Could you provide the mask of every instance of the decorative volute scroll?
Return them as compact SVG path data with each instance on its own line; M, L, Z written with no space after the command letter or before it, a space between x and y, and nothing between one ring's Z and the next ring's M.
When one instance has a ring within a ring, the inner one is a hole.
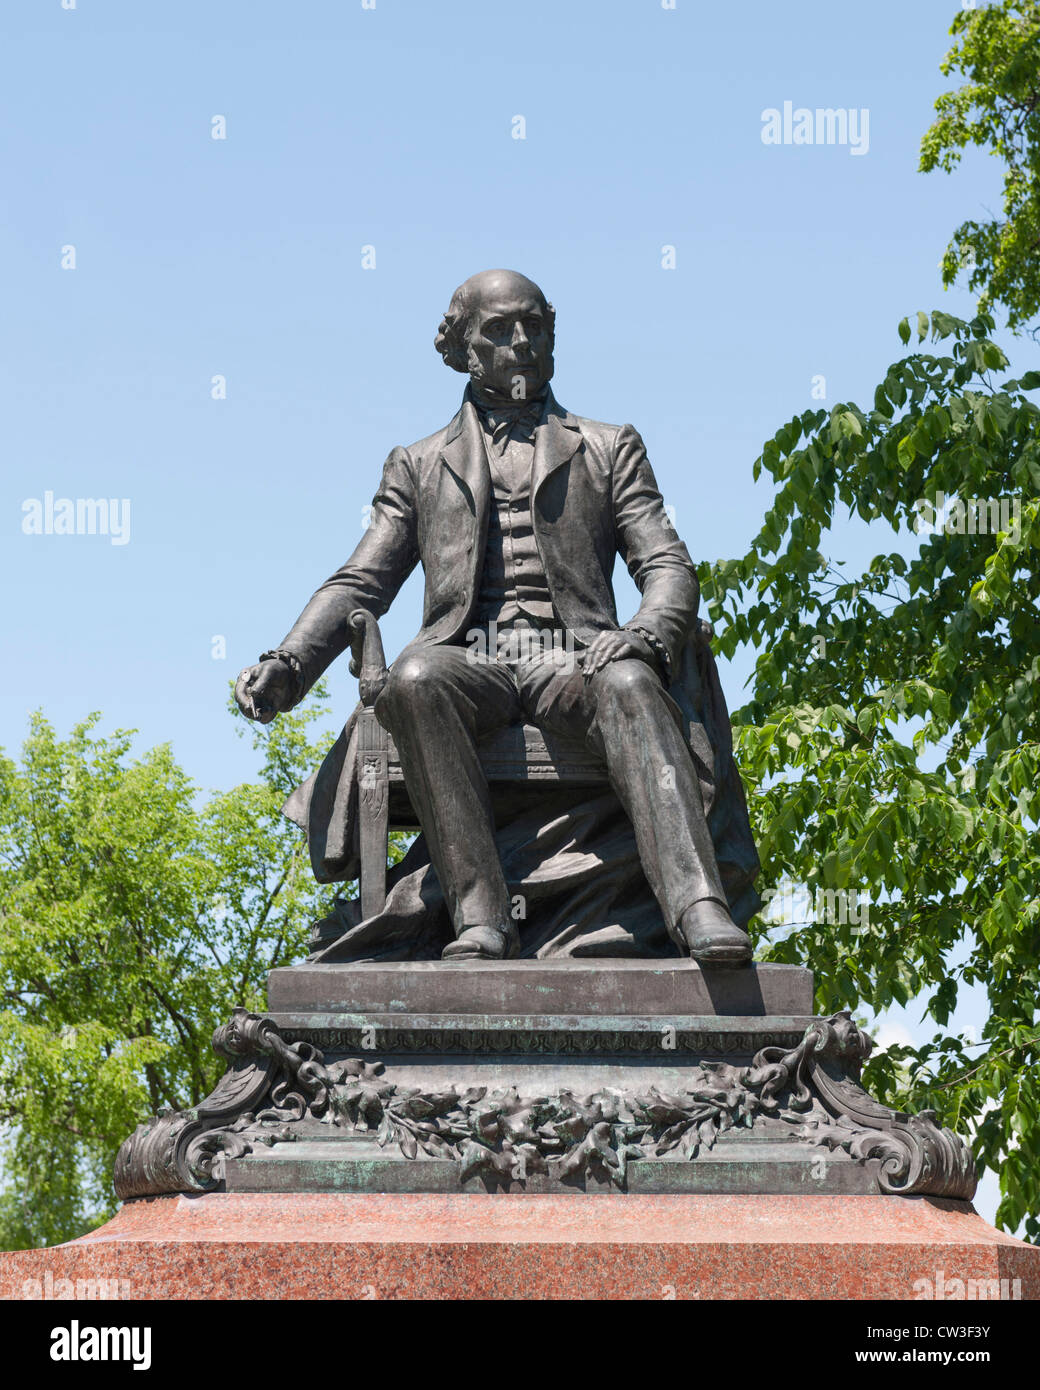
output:
M231 1063L213 1092L195 1108L182 1112L166 1111L142 1125L123 1143L116 1157L114 1176L116 1193L121 1199L172 1192L200 1192L216 1188L221 1176L221 1155L241 1157L255 1146L293 1138L290 1130L279 1121L297 1119L319 1110L327 1094L322 1055L307 1042L287 1044L272 1021L239 1007L213 1035L213 1049Z
M813 1142L845 1151L856 1160L880 1159L879 1186L886 1194L923 1194L971 1200L978 1182L974 1162L965 1143L949 1129L938 1127L935 1111L923 1111L913 1116L887 1109L862 1089L859 1083L861 1065L872 1049L872 1039L855 1025L847 1011L813 1022L799 1047L785 1056L776 1048L764 1048L755 1059L755 1066L773 1072L761 1090L775 1096L777 1087L789 1093L788 1109L808 1111L800 1132ZM750 1076L749 1085L758 1085L758 1077Z

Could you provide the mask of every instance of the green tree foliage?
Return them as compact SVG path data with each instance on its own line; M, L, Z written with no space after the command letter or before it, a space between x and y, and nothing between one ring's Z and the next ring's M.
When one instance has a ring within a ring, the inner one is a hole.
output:
M798 416L776 433L756 463L778 486L761 530L744 558L703 567L703 587L726 655L745 643L758 652L750 701L735 716L739 760L747 781L767 886L790 881L810 890L854 890L870 899L868 919L797 924L782 940L760 920L773 959L804 963L816 971L819 1007L823 1012L917 1002L939 1029L924 1048L889 1048L866 1071L870 1087L891 1104L930 1107L972 1142L980 1164L1001 1173L1000 1224L1040 1239L1040 1097L1037 1008L1040 979L1040 626L1037 603L1040 592L1040 409L1024 394L1040 386L1040 374L994 384L1007 359L989 337L994 321L982 315L970 324L939 313L917 316L918 344L930 333L951 347L942 357L920 349L891 365L868 410L850 403ZM1020 526L985 535L960 532L956 505L938 528L917 530L941 491L950 498L1018 500ZM834 521L851 515L900 540L856 575L845 575L825 554ZM982 985L991 1011L980 1045L945 1031L961 987Z
M1040 0L1005 0L992 4L959 11L950 30L957 40L940 67L945 76L955 72L967 79L958 89L942 94L935 103L937 119L922 138L920 170L954 170L967 146L977 146L1004 162L1003 216L984 222L967 220L957 228L942 260L943 282L948 288L966 268L970 290L978 294L980 311L1001 304L1007 308L1009 326L1016 330L1040 313Z
M0 754L0 1124L3 1136L0 1246L17 1248L69 1239L112 1212L111 1166L116 1148L141 1120L165 1107L185 1108L206 1096L224 1066L210 1049L211 1034L235 1003L262 1008L267 970L303 957L310 921L328 910L327 894L313 882L302 836L279 812L286 793L314 769L330 739L311 740L309 726L320 712L323 690L300 710L264 728L249 726L263 761L259 781L201 801L166 745L133 760L129 733L102 734L93 715L61 740L42 714L34 716L20 767Z

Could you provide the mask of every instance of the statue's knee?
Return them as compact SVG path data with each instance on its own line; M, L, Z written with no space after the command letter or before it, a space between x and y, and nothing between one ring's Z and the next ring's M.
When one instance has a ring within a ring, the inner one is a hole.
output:
M439 683L439 671L433 654L419 651L405 655L392 665L379 703L392 714L396 710L407 710L426 699Z
M607 703L621 709L627 714L635 714L644 708L650 691L661 689L659 680L647 664L637 659L624 659L608 663L594 678L598 703Z

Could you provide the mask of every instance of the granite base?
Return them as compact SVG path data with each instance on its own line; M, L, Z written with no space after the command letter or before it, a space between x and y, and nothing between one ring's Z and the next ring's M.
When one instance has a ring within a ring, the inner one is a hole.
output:
M192 1197L172 1196L131 1201L104 1228L54 1249L0 1254L0 1298L95 1297L103 1279L111 1296L151 1300L422 1299L445 1300L803 1300L1040 1299L1040 1251L989 1227L966 1202L933 1197L684 1195L270 1194L214 1193Z

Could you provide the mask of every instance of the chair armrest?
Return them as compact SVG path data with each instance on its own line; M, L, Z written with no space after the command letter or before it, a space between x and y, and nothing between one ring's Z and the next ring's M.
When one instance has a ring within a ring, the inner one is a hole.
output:
M352 657L349 668L352 675L359 677L359 692L362 703L367 708L371 708L384 687L388 678L384 649L377 618L365 610L359 609L351 614L351 627L362 634L362 647L360 664Z

